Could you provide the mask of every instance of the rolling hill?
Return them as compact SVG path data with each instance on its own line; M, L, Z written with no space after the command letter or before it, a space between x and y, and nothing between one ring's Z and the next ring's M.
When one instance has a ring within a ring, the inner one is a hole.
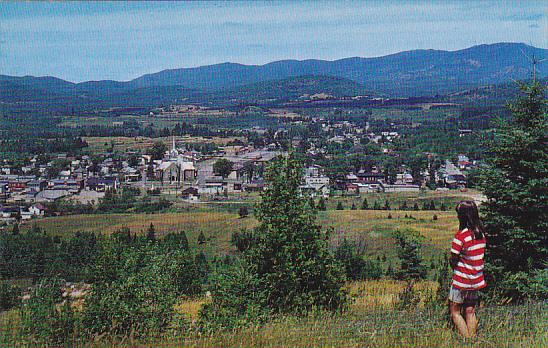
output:
M499 43L488 45L481 45L458 51L424 50L413 50L375 58L348 58L334 61L314 60L282 60L263 65L247 65L227 63L191 68L167 70L152 74L148 74L127 82L121 82L108 80L74 83L53 77L19 77L0 75L0 107L3 112L22 110L28 111L37 110L55 112L65 112L68 107L72 110L116 106L154 106L167 103L187 102L217 104L250 103L267 100L287 100L296 99L303 95L323 93L339 97L374 93L398 97L432 96L450 94L454 96L461 92L528 78L531 74L531 57L545 58L548 50L517 43ZM537 65L538 76L544 78L548 76L548 65L545 60Z

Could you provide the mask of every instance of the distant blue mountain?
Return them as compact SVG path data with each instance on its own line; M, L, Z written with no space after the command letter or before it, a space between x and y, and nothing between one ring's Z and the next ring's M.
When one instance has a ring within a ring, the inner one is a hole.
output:
M302 94L327 93L337 96L352 95L370 91L389 96L408 97L450 94L489 85L503 84L513 80L527 79L531 77L533 57L539 60L548 57L547 50L518 43L498 43L478 46L456 51L428 50L413 50L375 58L348 58L334 61L314 60L282 60L263 65L245 65L233 63L225 63L194 68L173 69L145 75L127 82L109 81L90 81L76 84L53 77L17 77L0 75L0 102L8 109L27 103L46 108L50 106L66 109L67 105L113 105L117 106L138 105L146 106L180 101L195 102L230 100L237 99L240 103L249 100L296 97ZM537 63L538 78L548 77L548 61Z
M489 45L481 45L458 51L424 50L413 50L376 58L348 58L334 61L312 60L282 60L259 66L228 63L192 68L165 70L157 73L145 75L129 82L132 86L145 87L161 85L180 85L195 89L214 90L223 89L266 81L306 75L319 75L346 78L364 86L368 89L396 96L410 96L444 94L485 85L504 83L512 79L524 79L530 77L532 66L530 58L534 57L539 58L548 57L547 50L517 43L498 43ZM540 77L548 75L548 62L542 62L537 66Z

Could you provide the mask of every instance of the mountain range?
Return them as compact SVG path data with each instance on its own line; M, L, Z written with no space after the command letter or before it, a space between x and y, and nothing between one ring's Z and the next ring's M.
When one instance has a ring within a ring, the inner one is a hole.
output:
M485 86L508 83L513 80L527 79L531 77L533 59L539 61L536 65L537 77L542 78L548 77L547 50L519 43L497 43L480 45L457 51L429 50L412 50L375 58L347 58L333 61L317 60L283 60L261 65L245 65L234 63L225 63L198 67L165 70L124 82L108 80L74 83L53 77L14 76L0 75L0 103L8 110L14 107L38 105L42 107L63 108L69 105L85 107L95 106L151 106L164 103L183 102L213 103L242 102L277 99L294 99L304 94L326 93L337 97L364 94L403 97L430 96L452 94Z

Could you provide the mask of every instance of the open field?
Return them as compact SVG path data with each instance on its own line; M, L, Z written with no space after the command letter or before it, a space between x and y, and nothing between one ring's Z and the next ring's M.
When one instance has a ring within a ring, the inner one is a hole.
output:
M134 233L144 233L150 224L154 224L158 235L178 231L185 231L191 244L195 244L199 233L203 231L208 240L206 244L207 250L222 253L232 250L229 242L233 232L254 227L257 222L253 217L241 219L236 213L224 212L184 211L186 212L150 214L112 214L70 215L36 220L36 224L52 235L67 236L79 231L109 234L123 227L128 227ZM392 232L401 228L410 228L424 236L424 244L435 248L425 248L425 256L430 257L446 249L453 234L458 226L453 212L425 211L407 212L399 211L349 210L341 211L331 210L318 213L318 222L326 228L331 229L331 240L336 243L343 238L365 242L367 254L371 256L394 256ZM410 214L414 218L404 218L405 214ZM437 220L433 221L433 215L437 215ZM23 229L30 228L28 223ZM392 219L387 218L390 212Z
M446 307L440 306L434 307L423 304L428 298L429 291L435 290L436 284L428 281L417 283L414 288L420 294L421 302L417 308L406 310L394 310L394 304L405 285L401 282L389 280L349 283L347 287L352 300L348 309L341 313L318 312L302 318L284 316L275 318L263 326L234 331L209 333L195 332L193 323L198 317L199 308L206 301L202 298L181 300L175 307L175 311L191 322L188 328L171 331L163 337L143 341L130 338L122 341L88 341L84 346L91 347L176 347L180 346L191 347L411 347L545 347L548 343L548 311L546 305L539 303L530 303L513 306L485 306L478 309L480 324L477 338L465 341L458 337L449 324ZM14 341L25 342L25 337L20 331L20 322L18 310L0 313L0 346L13 346ZM38 346L27 341L19 346L32 347ZM74 343L79 347L83 343Z
M153 138L138 136L140 137L85 137L83 138L90 146L85 150L90 153L101 153L107 151L113 143L114 147L114 151L121 152L125 152L128 150L147 152L144 150L151 148L155 142L160 141L166 144L170 149L172 145L172 137L167 137ZM244 140L242 137L214 137L206 138L202 137L180 136L176 136L175 139L178 147L185 143L212 143L219 146L223 146L232 141L237 139Z

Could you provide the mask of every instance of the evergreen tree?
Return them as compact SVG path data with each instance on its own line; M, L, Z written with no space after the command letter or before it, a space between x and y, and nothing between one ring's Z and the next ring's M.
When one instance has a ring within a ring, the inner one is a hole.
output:
M19 228L19 224L17 223L16 222L13 226L12 231L12 235L19 235L20 231Z
M391 208L390 204L388 200L385 200L385 203L383 209L386 210L391 210Z
M241 206L239 209L238 213L240 218L244 218L248 216L249 214L249 212L247 206Z
M146 239L149 241L154 241L156 240L155 229L154 225L151 223L148 229L147 228Z
M338 201L340 202L337 203L336 210L344 210L344 206L343 206L342 202Z
M415 201L413 208L414 211L418 211L419 209L418 203L416 202Z
M260 224L255 231L257 243L246 252L249 259L256 266L257 274L264 282L264 291L270 292L268 298L269 306L276 311L299 310L308 309L314 306L329 308L336 308L344 303L345 297L341 289L344 279L343 271L338 267L329 252L327 236L315 222L315 215L306 206L299 193L299 188L302 176L302 167L291 153L288 158L279 159L266 174L265 178L270 184L263 193L261 202L258 207L257 218Z
M328 236L315 221L316 217L300 194L300 188L302 177L302 167L291 152L288 157L279 158L270 167L264 178L269 184L262 194L262 202L257 206L256 214L259 224L254 231L254 240L248 249L243 252L243 263L227 270L228 274L219 278L212 290L214 300L201 311L202 320L228 326L249 321L258 316L263 319L265 311L272 313L304 313L314 308L337 309L344 305L347 299L346 294L342 289L345 279L344 272L328 250Z
M364 198L363 202L362 203L361 209L364 210L370 209L369 208L369 207L367 199L368 198Z
M432 200L431 199L429 206L429 210L436 210L435 202Z
M355 203L352 203L351 210L356 210L357 209Z
M398 278L407 280L414 279L425 279L427 274L426 268L423 263L420 253L421 246L420 241L420 235L411 230L399 230L394 235L397 245L397 253L400 260L400 268L397 273Z
M405 200L399 208L399 210L408 210L407 200L406 202Z
M381 207L379 202L377 201L375 201L373 208L373 210L381 210Z
M326 203L324 198L322 197L321 197L318 203L318 210L321 211L325 211L326 209Z
M488 144L490 156L487 160L488 166L481 174L481 185L488 200L482 205L485 229L488 243L486 258L488 262L486 271L487 283L508 297L519 298L527 295L524 290L531 279L535 279L535 274L545 269L548 258L548 209L546 195L548 184L548 154L546 150L548 127L546 108L545 87L536 81L531 84L521 86L522 95L509 107L513 116L510 121L501 124L492 142Z
M202 230L199 235L197 240L199 245L205 244L206 240L206 238Z
M316 210L316 205L314 200L311 196L309 199L308 205L309 203L310 208L314 210L315 208Z
M442 211L446 211L447 209L446 205L443 203L442 203L440 207L441 212Z

